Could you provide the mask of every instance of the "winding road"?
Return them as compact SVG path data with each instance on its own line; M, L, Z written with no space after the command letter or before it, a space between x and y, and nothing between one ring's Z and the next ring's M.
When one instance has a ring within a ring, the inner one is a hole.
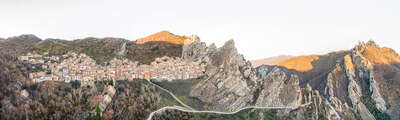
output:
M152 118L154 115L154 114L168 109L173 110L177 110L185 112L198 113L206 113L223 114L228 115L235 114L243 110L248 109L297 109L297 108L306 106L311 104L311 102L309 103L303 104L298 107L267 107L251 106L245 107L235 111L231 112L212 111L205 111L193 110L189 110L185 108L178 106L167 106L159 109L151 113L150 114L147 120L152 120Z
M168 93L184 107L178 106L169 106L163 107L157 110L150 113L148 119L146 120L152 120L153 117L156 113L167 110L177 110L185 112L198 113L206 113L223 114L227 115L234 114L235 114L243 110L248 109L297 109L297 108L306 106L311 104L311 102L309 103L303 104L297 107L289 107L285 106L281 107L268 107L252 106L244 107L235 111L231 112L212 111L206 111L208 110L203 111L199 110L196 110L187 105L177 98L173 93L166 89L156 84L155 84L149 80L147 80L150 84L154 85L166 92Z

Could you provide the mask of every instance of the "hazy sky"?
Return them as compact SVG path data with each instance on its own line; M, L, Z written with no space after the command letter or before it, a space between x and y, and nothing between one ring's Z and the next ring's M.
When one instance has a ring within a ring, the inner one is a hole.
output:
M68 40L92 36L97 37L120 37L133 40L164 30L180 35L187 35L196 34L208 44L215 43L220 46L229 39L233 38L239 51L248 59L255 59L285 54L293 55L322 54L332 51L352 48L359 40L366 41L372 38L380 45L390 47L400 52L400 0L286 0L243 0L239 1L231 0L198 0L194 1L186 0L125 0L44 0L0 0L0 37L5 38L22 34L34 34L43 39L48 38L59 38Z

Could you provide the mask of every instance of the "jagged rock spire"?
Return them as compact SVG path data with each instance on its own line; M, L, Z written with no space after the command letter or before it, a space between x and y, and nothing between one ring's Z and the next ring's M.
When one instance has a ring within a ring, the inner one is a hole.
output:
M372 40L369 40L366 44L366 45L371 46L377 46L377 45L374 40L370 39Z

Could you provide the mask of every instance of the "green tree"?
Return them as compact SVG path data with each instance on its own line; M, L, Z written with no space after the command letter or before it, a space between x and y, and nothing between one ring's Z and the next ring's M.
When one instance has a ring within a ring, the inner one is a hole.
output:
M99 105L98 106L97 104L96 108L95 112L96 110L96 116L95 114L94 120L102 120L101 113L101 111Z
M80 88L81 84L80 81L74 80L76 81L72 81L71 86L72 84L72 87L76 89L79 88Z

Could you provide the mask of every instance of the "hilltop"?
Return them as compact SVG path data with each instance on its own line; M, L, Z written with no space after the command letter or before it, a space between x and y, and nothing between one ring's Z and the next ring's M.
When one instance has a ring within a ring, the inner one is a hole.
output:
M324 56L329 56L333 54L338 55L342 53L350 52L347 50L341 50L343 51L338 51L327 54L321 55L298 56L287 56L285 55L268 58L266 58L258 60L252 60L253 66L256 67L264 64L265 65L274 65L281 66L298 71L305 72L313 69L313 62L318 62L318 59ZM353 50L357 50L359 54L363 55L365 58L369 60L371 64L375 65L380 64L385 64L387 65L393 63L398 63L400 62L400 58L396 52L392 49L390 48L380 47L373 41L371 40L366 43L362 42L361 42L353 48Z
M174 44L182 45L186 43L191 43L194 41L191 41L189 37L184 36L180 36L173 34L168 31L161 31L159 32L146 37L142 38L136 40L136 44L142 44L150 42L166 42Z

